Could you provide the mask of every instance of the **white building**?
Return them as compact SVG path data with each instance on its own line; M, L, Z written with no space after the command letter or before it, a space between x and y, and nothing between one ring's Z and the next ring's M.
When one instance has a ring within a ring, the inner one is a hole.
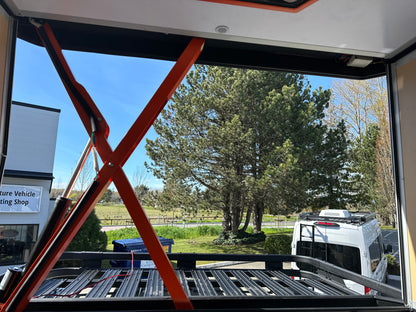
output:
M50 194L53 178L53 170L59 115L61 110L17 102L13 102L11 108L8 151L2 185L0 189L0 267L21 264L26 260L48 217L51 205Z

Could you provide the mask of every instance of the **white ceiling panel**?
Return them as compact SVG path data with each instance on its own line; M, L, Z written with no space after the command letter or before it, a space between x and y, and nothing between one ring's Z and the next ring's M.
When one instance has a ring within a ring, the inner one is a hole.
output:
M357 54L378 57L391 57L415 42L416 26L416 0L319 0L298 13L291 13L208 2L196 0L38 0L7 0L6 3L14 10L17 15L66 21L80 22L90 24L127 28L234 41L324 51ZM216 32L216 27L221 25L228 26L228 31L224 34Z

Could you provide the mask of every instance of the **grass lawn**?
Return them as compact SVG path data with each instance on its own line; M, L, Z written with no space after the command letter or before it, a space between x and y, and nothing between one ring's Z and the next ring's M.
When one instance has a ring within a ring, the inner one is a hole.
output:
M257 243L248 245L237 245L233 246L215 245L211 242L219 236L206 236L193 239L174 239L174 245L172 245L172 253L207 253L230 254L264 254L264 242ZM196 265L203 265L217 262L215 261L197 261Z
M252 244L238 245L214 245L213 240L219 237L217 235L207 234L214 232L206 230L202 232L207 235L199 235L195 232L196 228L189 228L185 229L172 227L165 227L164 231L157 234L166 238L174 238L174 243L172 246L172 253L207 253L230 254L265 254L264 245L265 241ZM108 232L109 236L109 241L107 247L107 251L113 251L113 246L110 240L114 238L120 239L137 237L137 232L130 229L122 229ZM294 231L292 229L265 228L264 231L267 236L278 234L290 234ZM214 261L198 261L198 265L211 263ZM209 226L205 228L217 228L213 226ZM177 238L179 237L188 237L186 238Z
M103 204L97 204L95 208L95 213L100 220L102 226L109 225L131 225L131 218L126 208L123 204L105 203ZM182 223L183 214L181 209L176 209L172 211L162 212L161 210L148 206L144 206L145 212L152 224L171 224L173 218L175 219L175 223ZM202 224L206 222L212 222L220 224L222 220L222 216L220 211L202 211L197 215L186 215L186 223L194 223L198 222ZM265 214L263 217L263 222L291 221L292 218L288 219L284 216L277 216Z
M130 219L130 216L126 208L123 204L97 204L95 208L95 211L97 216L100 220L107 219ZM146 213L149 218L152 217L157 217L161 214L160 211L155 209L151 207L145 207L145 209Z
M172 246L172 253L207 253L230 254L264 254L264 242L254 243L256 244L242 245L229 246L219 245L215 245L211 242L219 236L205 236L192 239L174 239L174 243ZM216 261L197 261L197 265L208 264ZM112 251L114 245L110 244L106 246L108 251Z
M119 205L113 204L97 204L95 208L94 209L97 216L100 220L106 219L109 218L128 218L130 217L128 212L125 206L120 204Z
M235 254L260 254L265 253L264 248L264 242L254 243L256 244L238 245L215 245L212 243L214 239L218 238L218 235L200 235L190 236L193 238L175 238L175 230L170 234L162 235L166 238L170 238L173 237L174 241L174 245L172 245L172 253L220 253ZM267 228L263 230L267 236L278 234L291 234L294 229L287 229ZM133 236L137 236L131 233L133 229L122 229L120 230L110 231L109 234L112 232L117 233L123 233L122 237L116 239L133 238ZM107 247L107 251L112 251L113 247L110 235ZM181 232L190 232L191 228L187 229L173 228ZM170 230L170 227L165 228Z
M219 236L207 236L193 239L175 239L172 248L172 253L208 253L231 254L260 254L265 253L264 248L264 242L254 243L256 244L242 245L227 246L221 245L215 245L211 242Z
M123 204L118 204L108 203L106 204L97 204L95 208L95 212L97 216L101 221L101 225L120 224L124 225L130 223L125 220L132 220L126 208ZM176 221L176 223L182 223L183 214L181 209L176 209L172 211L162 212L161 210L148 206L144 206L145 213L150 220L152 224L170 223L173 217ZM220 223L222 219L220 211L216 211L209 213L205 211L198 214L199 222L216 222ZM197 215L187 215L186 218L187 222L197 223Z

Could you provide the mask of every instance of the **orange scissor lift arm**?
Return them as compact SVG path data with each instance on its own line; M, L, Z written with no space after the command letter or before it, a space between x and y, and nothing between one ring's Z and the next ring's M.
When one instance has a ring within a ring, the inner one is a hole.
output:
M62 53L60 46L48 24L36 24L38 32L85 127L89 136L94 138L93 143L104 164L99 171L96 179L78 201L75 206L53 234L33 263L26 271L17 287L5 303L1 305L1 312L19 312L25 309L30 300L61 256L111 182L114 183L142 238L145 245L155 264L176 308L186 310L193 309L192 303L186 294L160 243L158 238L133 190L122 168L155 120L200 54L205 40L197 38L192 39L152 98L129 130L114 151L107 140L109 128L104 118L84 87L76 81Z

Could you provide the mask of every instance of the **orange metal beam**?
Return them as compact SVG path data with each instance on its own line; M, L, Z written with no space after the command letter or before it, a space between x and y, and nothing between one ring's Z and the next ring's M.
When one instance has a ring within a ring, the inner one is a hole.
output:
M11 297L1 308L2 312L23 311L36 291L60 257L111 182L114 182L154 262L177 309L193 309L192 304L183 289L159 241L124 172L122 167L139 143L197 58L202 50L204 43L203 39L192 39L188 46L182 54L173 68L150 101L114 152L112 150L107 140L109 129L105 120L85 89L76 81L49 26L46 24L38 30L43 33L44 43L54 63L72 101L89 135L93 134L94 126L96 130L94 134L97 150L104 163L97 177L96 187L92 195L87 201L80 215L75 218L75 222L69 223L72 214L68 215L64 222L53 235L33 265L29 268ZM95 125L92 127L91 119L95 119ZM43 258L48 252L49 260ZM16 302L13 298L21 298Z
M198 57L204 46L204 39L193 38L186 49L183 53L161 85L130 129L119 144L112 155L111 161L118 163L122 166L124 165L128 158L133 152L166 104Z
M112 150L107 148L107 144L103 143L107 140L109 133L109 127L104 117L88 93L82 85L78 83L73 75L67 62L49 24L45 23L42 27L37 28L38 33L50 57L56 68L59 75L84 126L90 138L92 134L91 119L91 114L93 114L96 125L96 130L95 137L97 150L101 155L105 155L107 158L112 152ZM86 111L85 106L88 106L89 112Z
M135 195L134 191L125 175L123 170L120 169L117 174L113 176L113 180L122 199L133 220L148 251L152 258L175 305L176 309L183 310L189 310L193 309L192 303L191 303L179 281L162 246L140 203Z

